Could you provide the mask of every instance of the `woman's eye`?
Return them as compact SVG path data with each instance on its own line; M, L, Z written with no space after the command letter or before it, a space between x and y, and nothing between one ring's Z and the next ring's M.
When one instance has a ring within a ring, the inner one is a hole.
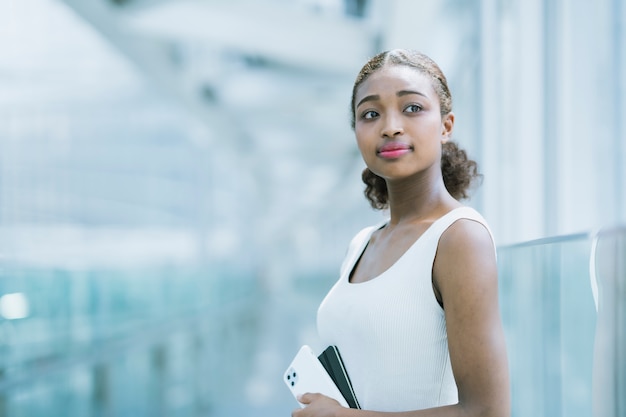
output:
M379 115L378 114L378 113L372 110L371 110L363 113L361 117L364 119L372 119Z
M422 107L416 104L411 104L405 108L405 111L411 113L418 112L422 110Z

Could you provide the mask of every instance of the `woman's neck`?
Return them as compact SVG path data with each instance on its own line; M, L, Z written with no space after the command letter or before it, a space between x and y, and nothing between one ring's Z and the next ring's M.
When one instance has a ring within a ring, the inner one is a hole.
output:
M458 201L453 198L448 192L441 177L434 179L390 181L387 182L389 207L390 213L390 224L396 224L417 221L432 218L438 218L452 209L461 205Z

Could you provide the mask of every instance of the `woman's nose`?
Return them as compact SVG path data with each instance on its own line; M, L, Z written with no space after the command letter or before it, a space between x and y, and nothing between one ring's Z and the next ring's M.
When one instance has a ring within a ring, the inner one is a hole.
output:
M391 138L403 134L404 132L402 124L398 117L391 116L387 116L384 120L381 133L381 136Z

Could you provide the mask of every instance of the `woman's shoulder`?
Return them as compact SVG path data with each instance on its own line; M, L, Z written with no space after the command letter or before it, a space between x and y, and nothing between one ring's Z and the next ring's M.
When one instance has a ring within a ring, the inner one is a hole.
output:
M477 211L475 216L462 216L452 223L442 234L438 244L437 253L433 267L433 278L436 286L441 293L445 304L450 304L450 293L462 288L466 292L469 284L471 288L492 288L493 284L497 286L497 256L495 243L487 224Z
M363 228L357 233L353 237L350 242L348 251L356 250L361 247L370 240L372 234L384 226L389 220L382 220L377 223L368 226Z
M441 235L439 242L439 252L455 254L461 252L471 252L475 254L483 253L489 256L495 254L496 248L495 240L487 222L483 216L475 209L467 206L463 206L452 211L447 215L451 216L447 226Z
M341 268L342 274L345 267L351 262L353 258L359 255L364 249L366 245L369 241L371 237L374 232L382 227L386 224L388 220L384 220L375 224L362 228L359 232L354 235L349 244Z
M471 249L469 246L483 248L495 253L496 244L493 235L485 218L474 208L467 206L460 206L450 211L438 220L441 228L441 234L439 239L438 250L439 251Z

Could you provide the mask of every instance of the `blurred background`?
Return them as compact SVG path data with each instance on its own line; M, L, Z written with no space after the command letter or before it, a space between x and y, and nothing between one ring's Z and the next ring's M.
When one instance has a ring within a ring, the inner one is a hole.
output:
M282 381L282 373L302 343L319 349L315 327L316 307L335 280L349 240L359 229L383 218L363 199L360 173L364 166L349 127L349 101L354 78L367 59L380 51L398 47L420 49L439 63L450 82L456 116L455 138L479 163L485 180L468 204L485 214L498 243L502 306L511 366L514 416L626 416L626 105L626 6L622 0L181 0L0 0L0 417L156 416L196 417L287 416L297 405Z

